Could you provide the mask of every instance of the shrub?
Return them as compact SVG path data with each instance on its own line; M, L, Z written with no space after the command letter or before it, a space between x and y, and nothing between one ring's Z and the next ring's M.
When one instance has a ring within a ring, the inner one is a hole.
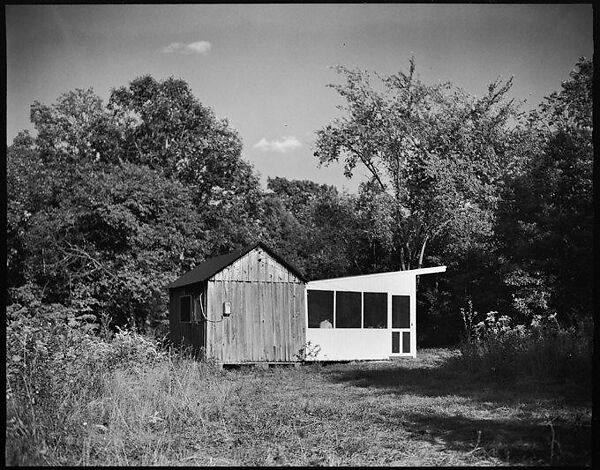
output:
M308 341L304 344L294 356L297 360L301 361L312 360L316 360L319 356L321 350L321 346Z
M578 325L568 328L561 327L556 319L556 315L534 315L530 325L513 325L512 319L505 315L499 316L497 311L488 312L485 319L475 324L473 320L477 313L470 309L461 311L465 325L465 336L460 346L461 356L460 360L468 371L474 374L500 379L512 379L528 377L549 381L564 381L568 380L589 381L591 377L592 343L592 320L581 320Z
M7 308L6 350L7 408L7 462L35 464L44 463L44 448L65 444L63 436L81 436L83 423L90 421L88 416L91 411L88 405L103 396L110 377L118 368L138 372L163 359L165 355L153 341L133 331L120 330L111 338L95 334L99 327L95 316L79 309L56 304L43 304L32 298L23 305L16 302ZM18 459L24 454L34 461L22 462ZM67 447L81 445L72 441Z

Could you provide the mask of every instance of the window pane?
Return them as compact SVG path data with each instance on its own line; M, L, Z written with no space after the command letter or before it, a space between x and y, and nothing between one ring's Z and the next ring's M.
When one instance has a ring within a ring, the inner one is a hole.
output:
M402 332L402 352L405 353L410 353L410 332Z
M387 293L364 293L364 328L387 328Z
M350 292L338 291L336 294L336 315L335 328L361 328L361 292Z
M399 353L400 351L400 333L398 332L392 332L392 353Z
M180 321L183 322L190 322L191 316L191 296L182 296L184 297L180 297Z
M322 322L328 321L333 326L333 291L307 290L308 312L308 328L320 328Z
M410 328L410 296L392 296L392 328Z

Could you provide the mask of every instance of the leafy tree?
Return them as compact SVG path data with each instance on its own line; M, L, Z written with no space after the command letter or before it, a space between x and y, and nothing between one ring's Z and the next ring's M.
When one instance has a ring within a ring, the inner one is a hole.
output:
M312 216L314 228L311 234L308 266L307 271L312 274L312 278L328 278L354 274L358 273L354 255L356 248L354 244L357 237L357 225L355 209L355 198L347 193L335 194L329 194L325 193L312 203Z
M245 244L256 236L260 202L258 179L250 166L241 157L241 142L236 132L195 99L185 81L170 79L160 83L150 77L133 80L128 88L114 90L107 108L92 90L77 90L63 94L53 105L33 104L31 115L38 136L20 133L8 150L9 228L8 232L10 287L29 285L45 302L59 302L97 313L108 313L116 324L131 323L142 324L146 319L163 319L166 308L165 284L204 258Z
M355 204L355 209L357 228L353 253L354 263L360 274L397 270L392 254L394 249L394 204L393 197L388 193L382 190L380 186L371 181L359 185L359 194Z
M281 177L267 178L267 188L273 192L282 202L285 208L298 218L303 220L307 215L307 208L320 197L334 196L338 194L337 190L334 186L323 184L319 184L309 180L290 180Z
M132 124L128 127L124 137L124 159L137 164L144 164L154 169L164 171L167 176L176 178L192 190L194 200L206 223L213 230L208 234L214 254L226 252L252 241L259 224L260 185L251 165L241 158L242 143L238 134L225 119L217 119L212 110L199 102L185 81L173 78L159 81L148 75L133 80L128 86L113 90L107 107L117 114L126 116Z
M469 238L474 231L489 234L497 196L496 184L505 160L505 133L516 108L505 97L511 86L511 81L491 83L484 97L477 99L448 84L426 85L414 76L415 66L411 58L409 72L380 78L380 88L371 84L371 73L339 67L336 71L345 76L346 84L331 85L346 101L347 105L340 107L346 114L317 132L315 155L323 165L343 158L346 176L351 177L356 166L360 164L370 172L371 183L390 196L392 211L393 250L397 265L402 269L422 266L427 246L435 239L446 236Z
M22 131L14 138L13 143L7 150L7 232L6 236L7 250L7 286L12 287L25 283L24 272L27 261L27 256L23 240L23 236L30 226L29 222L31 215L44 205L49 198L50 194L49 188L45 183L50 182L43 171L43 166L38 154L34 147L34 140L28 132ZM38 178L31 178L35 174Z
M519 171L508 177L496 225L496 233L505 276L505 282L512 297L512 308L519 315L526 318L550 311L557 311L564 320L571 321L574 317L592 312L592 279L593 210L592 197L593 147L592 94L593 62L582 57L560 90L547 97L537 110L528 115L528 133L529 145L525 146Z
M65 93L59 97L55 104L47 105L35 101L31 107L31 120L37 132L35 142L43 162L54 165L69 165L76 162L89 161L117 162L121 154L122 138L124 133L131 122L121 113L111 112L103 105L102 101L91 88L86 90L78 89Z
M341 276L353 272L353 257L356 252L355 242L356 230L355 201L353 197L345 193L340 194L334 186L320 184L305 180L290 180L279 178L268 178L268 189L273 192L265 195L262 220L263 224L262 237L281 253L297 265L309 279Z
M169 78L160 82L148 75L134 79L128 86L113 90L108 105L108 109L127 116L132 124L128 128L125 137L125 158L134 163L147 165L151 168L164 170L168 176L174 176L184 183L193 187L199 203L207 203L218 189L244 194L257 181L252 172L252 167L241 158L242 143L236 131L230 127L228 121L217 119L211 109L202 105L194 96L188 84L181 79Z
M98 315L107 313L116 325L128 323L141 324L148 319L164 318L166 304L164 286L178 275L181 269L187 269L205 257L207 248L202 237L206 230L194 208L191 195L183 186L146 167L125 164L94 169L94 178L81 178L69 191L62 193L59 207L47 206L30 213L31 206L22 209L29 215L26 228L8 239L21 248L17 251L27 261L20 265L21 279L14 279L16 285L25 282L42 287L41 297L43 301L85 306ZM13 174L9 174L9 181L13 179Z
M309 235L308 231L309 227L304 223L305 219L301 222L290 210L286 208L284 201L275 193L265 193L261 202L261 216L260 239L266 243L279 253L306 275L306 256L305 251L309 244Z

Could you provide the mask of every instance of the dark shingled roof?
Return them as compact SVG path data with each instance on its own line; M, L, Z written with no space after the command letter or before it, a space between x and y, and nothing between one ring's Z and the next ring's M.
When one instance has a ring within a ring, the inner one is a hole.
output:
M306 280L301 272L262 242L259 242L254 244L227 254L208 259L167 286L170 289L205 281L230 265L237 260L256 248L261 247L275 259L289 270L304 282L306 282Z

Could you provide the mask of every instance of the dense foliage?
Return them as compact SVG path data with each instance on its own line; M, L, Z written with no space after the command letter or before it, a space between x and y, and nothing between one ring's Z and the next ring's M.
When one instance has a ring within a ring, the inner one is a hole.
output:
M317 132L315 154L321 164L342 160L349 178L360 164L372 175L353 195L332 186L274 177L263 191L251 165L242 158L242 143L236 131L195 98L186 82L172 78L160 82L147 75L113 91L106 105L92 90L76 90L63 94L53 105L33 103L30 116L37 135L21 132L7 150L8 225L7 230L9 304L61 305L77 313L109 318L113 328L127 324L154 330L166 317L166 283L205 259L262 239L313 279L443 264L448 265L447 275L421 279L419 300L420 344L456 343L462 327L459 309L471 302L479 312L498 311L525 325L537 315L553 315L568 326L591 314L592 284L592 61L581 58L567 80L534 111L525 114L508 97L512 81L492 83L479 99L449 84L429 85L418 78L413 60L407 72L376 79L368 72L338 68L346 83L332 85L345 101L341 116Z
M413 60L408 72L380 78L375 84L371 73L338 67L346 83L331 85L343 98L342 115L317 132L315 155L322 164L343 160L348 177L359 164L371 175L370 181L360 186L355 222L363 215L371 221L355 234L355 245L366 259L361 269L395 270L438 264L448 265L447 275L422 279L420 289L420 342L455 343L462 323L457 312L471 301L480 312L499 311L527 325L535 315L555 315L562 324L572 325L579 318L592 316L592 235L593 217L592 194L592 61L582 58L558 91L547 97L537 110L525 113L507 97L513 81L491 83L484 97L476 98L449 84L427 85L417 78Z
M474 324L477 314L470 304L466 309L462 309L465 331L464 338L460 345L461 354L458 359L462 366L473 375L504 381L525 377L548 383L577 383L587 386L591 383L593 325L589 318L581 319L578 323L567 328L560 325L555 314L547 316L535 315L529 324L515 324L512 318L493 311L487 313L485 319Z

